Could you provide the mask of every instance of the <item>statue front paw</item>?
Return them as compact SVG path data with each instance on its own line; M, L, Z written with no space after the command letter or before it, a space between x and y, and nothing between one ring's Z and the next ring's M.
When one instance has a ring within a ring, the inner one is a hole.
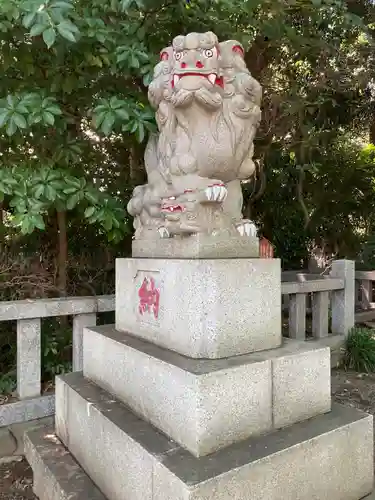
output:
M165 239L170 237L170 234L167 228L165 227L160 227L158 228L158 232L159 234L161 239Z
M224 183L218 183L207 187L204 192L207 201L221 203L224 201L227 195L227 189Z
M244 218L241 222L236 225L236 227L241 236L254 237L258 236L257 235L257 229L255 225L252 221L245 219Z

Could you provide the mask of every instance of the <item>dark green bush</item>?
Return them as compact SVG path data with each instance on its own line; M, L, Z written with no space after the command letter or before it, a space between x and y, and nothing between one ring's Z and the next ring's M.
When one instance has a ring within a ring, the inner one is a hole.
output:
M346 341L344 358L343 361L344 367L359 372L375 372L375 332L371 329L358 327L351 330Z

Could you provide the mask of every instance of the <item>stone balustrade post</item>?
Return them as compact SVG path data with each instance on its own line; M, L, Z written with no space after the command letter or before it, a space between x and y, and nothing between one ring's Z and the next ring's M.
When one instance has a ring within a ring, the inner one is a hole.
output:
M87 314L79 314L73 317L73 371L83 371L83 329L86 327L91 327L96 325L97 317L96 313L91 313Z
M332 266L331 277L343 279L345 283L344 289L332 291L332 333L337 334L347 335L354 326L355 322L355 265L354 261L348 260L335 260Z
M35 397L39 396L41 392L41 318L34 319L21 319L17 321L17 392L20 399Z

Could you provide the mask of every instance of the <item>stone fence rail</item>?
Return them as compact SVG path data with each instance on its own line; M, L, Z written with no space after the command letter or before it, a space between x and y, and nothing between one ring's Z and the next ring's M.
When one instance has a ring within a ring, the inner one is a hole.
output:
M55 406L54 394L41 395L41 319L50 317L63 316L73 316L73 370L78 371L82 369L82 338L84 326L96 326L97 313L115 311L115 295L88 297L76 297L0 302L0 321L17 321L17 389L18 401L0 405L0 427L53 415Z
M26 421L40 418L54 414L54 394L41 395L41 318L61 316L73 316L73 371L82 371L82 336L84 327L96 325L97 313L115 311L115 297L111 296L78 297L0 302L0 321L17 321L17 400L0 406L0 427ZM357 272L355 277L354 262L345 260L334 261L330 274L326 276L295 272L283 272L281 289L284 308L288 314L288 334L291 338L307 339L306 330L307 319L311 316L312 322L312 340L318 340L332 346L342 344L346 334L354 324L354 307L356 296L355 283L358 282L357 292L362 294L358 299L371 313L372 299L372 285L367 284L375 280L375 271L371 273Z

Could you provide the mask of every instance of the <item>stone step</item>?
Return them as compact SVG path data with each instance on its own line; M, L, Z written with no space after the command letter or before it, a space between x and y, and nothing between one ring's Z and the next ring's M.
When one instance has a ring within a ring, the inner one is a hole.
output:
M197 457L211 453L241 440L275 430L329 411L331 407L330 374L330 348L316 348L314 344L293 340L285 340L283 346L276 349L218 360L198 360L180 355L135 337L116 331L113 325L85 328L83 336L83 372L85 376L115 396L143 418L147 420Z
M78 372L57 378L56 397L56 432L75 458L109 500L215 500L333 500L358 500L371 492L373 488L373 417L355 409L335 404L330 412L261 437L254 437L205 457L197 458L162 434L149 424L135 415L115 398Z
M25 456L32 468L34 477L34 494L41 500L106 500L106 498L77 463L61 442L55 435L53 427L45 427L26 432L24 436Z

